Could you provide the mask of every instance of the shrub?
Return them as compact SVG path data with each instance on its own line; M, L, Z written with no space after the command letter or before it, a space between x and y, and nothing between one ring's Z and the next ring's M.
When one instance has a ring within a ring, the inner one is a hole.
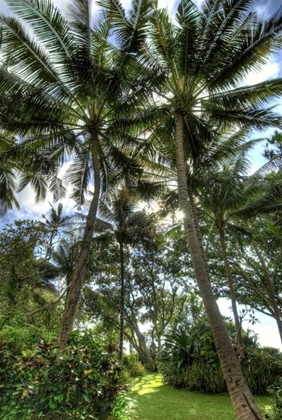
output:
M127 370L131 378L132 377L141 377L146 373L146 369L138 359L138 355L136 353L132 353L128 355L124 355L123 363Z
M15 345L18 349L27 345L31 345L39 341L42 335L47 342L50 336L50 340L51 342L52 337L51 333L43 332L41 328L33 325L25 326L13 326L5 325L0 331L0 339L4 339L7 344Z
M169 335L162 352L162 358L158 365L159 371L162 373L164 382L178 388L183 388L210 393L218 393L227 392L227 388L222 373L220 365L213 341L209 331L203 328L197 330L202 334L196 334L197 329L195 327L188 330L186 338L183 331ZM267 347L265 348L259 348L252 344L244 353L237 354L247 383L254 394L263 395L267 393L267 389L275 380L278 375L282 375L282 355L279 350Z
M67 348L61 354L55 342L47 344L42 340L37 346L28 346L21 352L15 347L2 342L0 350L1 363L0 367L1 393L1 403L0 408L1 418L8 420L36 420L41 418L53 420L66 419L98 419L112 412L117 395L123 387L120 382L120 375L121 369L116 361L114 351L106 351L102 343L94 339L89 331L82 334L76 332L71 335Z
M268 389L269 394L273 397L273 406L272 404L273 410L273 414L271 418L273 420L282 420L282 377L279 376L275 381Z
M185 368L179 369L173 364L163 363L159 364L159 370L162 374L164 383L171 385L176 388L184 388L193 391L197 391L209 393L220 393L227 392L226 386L221 369L219 365L215 366L207 363L203 360L200 360Z
M282 375L282 355L278 349L273 349L268 347L262 348L254 348L248 349L247 353L242 358L240 361L242 368L246 381L250 388L253 394L262 395L266 394L269 386L275 382L277 376Z
M117 396L115 402L112 412L112 415L111 415L109 420L127 420L133 416L134 415L135 407L135 403L133 399L129 397L125 391L121 391Z
M142 377L146 373L146 369L145 368L142 364L141 362L137 361L136 362L132 362L129 366L129 372L131 377Z
M124 354L123 358L123 362L124 366L127 366L127 368L130 364L139 360L139 357L137 353L131 353L129 354Z

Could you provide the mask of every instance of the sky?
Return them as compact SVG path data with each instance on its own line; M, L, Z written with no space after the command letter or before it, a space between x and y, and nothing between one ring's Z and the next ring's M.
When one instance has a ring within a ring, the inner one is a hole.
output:
M18 195L18 200L21 206L21 210L11 210L5 216L0 219L0 231L7 223L11 223L16 219L40 219L42 215L47 213L50 208L49 201L52 202L52 198L50 194L44 203L35 204L34 199L34 195L31 188L29 186ZM275 322L272 318L256 313L256 316L260 322L254 325L249 325L245 320L244 328L250 328L259 334L261 345L277 347L282 350L280 342L279 336ZM273 57L272 61L259 72L250 74L245 80L245 84L252 84L261 82L270 78L282 77L282 49L277 55ZM282 7L282 0L254 0L254 6L258 13L264 16L268 16L273 14L277 11L278 7ZM167 8L172 14L176 10L179 0L159 0L159 6ZM258 148L253 159L253 171L259 168L264 162L262 155L262 148ZM226 300L220 300L219 305L221 312L227 316L231 316L230 303ZM73 212L76 204L71 200L67 198L61 201L64 207L64 212L69 213ZM0 0L0 12L7 14L8 10L5 4L4 0ZM54 0L58 7L64 7L69 0ZM123 7L128 8L130 4L130 0L122 0ZM200 7L204 0L195 0L195 3ZM282 113L282 102L280 101L277 111ZM273 131L269 130L263 134L269 137ZM98 11L93 6L93 18Z

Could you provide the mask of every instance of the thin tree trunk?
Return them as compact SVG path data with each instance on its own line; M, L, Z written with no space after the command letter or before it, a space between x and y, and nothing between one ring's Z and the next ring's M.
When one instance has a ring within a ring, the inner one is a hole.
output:
M276 302L275 294L274 292L272 283L270 278L268 272L265 262L258 248L254 243L253 246L261 264L268 292L269 297L271 302L272 302L272 307L274 312L275 318L277 325L281 342L282 344L282 330L281 313L279 308Z
M193 220L189 204L186 168L183 144L183 117L181 113L177 113L176 119L175 135L178 189L180 208L184 215L184 227L190 252L195 275L204 304L216 347L224 377L226 382L234 410L238 420L262 420L262 416L245 381L240 365L233 348L211 287L209 276L203 255L203 251L199 242L197 232L193 224Z
M238 313L237 306L233 284L233 281L229 263L226 248L226 243L225 239L224 230L222 229L218 229L219 234L220 238L221 249L223 258L224 259L225 271L228 283L230 293L232 308L237 335L237 340L236 344L239 350L243 350L243 344L241 324Z
M122 240L119 245L120 245L120 271L121 279L120 300L120 306L119 310L120 314L119 338L119 359L122 363L123 359L123 352L124 332L124 302L125 286L124 281L125 283L124 274L124 252Z
M94 172L94 193L86 220L86 224L79 254L75 269L69 286L67 298L59 336L59 345L61 350L65 348L67 341L69 332L72 330L78 303L84 280L86 270L86 266L93 238L94 228L98 206L100 191L100 166L98 158L98 139L95 133L91 133L92 147L92 160Z

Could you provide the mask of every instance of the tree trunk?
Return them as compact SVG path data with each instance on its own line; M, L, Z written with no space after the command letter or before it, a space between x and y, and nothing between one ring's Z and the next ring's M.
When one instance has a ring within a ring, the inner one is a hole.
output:
M59 345L61 350L65 348L67 341L69 332L72 330L78 303L84 280L87 262L93 238L94 228L98 206L100 191L100 166L98 158L98 139L96 133L91 133L92 145L92 160L94 172L94 193L86 220L86 224L78 258L74 272L69 286L66 303L59 336Z
M218 230L220 238L221 249L224 261L226 275L228 283L230 294L234 319L237 335L237 340L236 344L239 350L243 350L243 344L241 324L238 313L233 284L233 281L229 263L226 248L226 243L225 239L224 230L218 228Z
M140 355L144 364L149 364L150 370L152 372L156 371L156 364L151 355L148 349L146 341L144 336L141 332L137 326L136 325L135 330L138 340L139 346L136 346L136 349Z
M253 246L261 264L266 284L268 292L269 297L272 304L273 311L275 316L275 320L277 324L278 329L281 342L282 344L282 327L281 316L281 312L277 304L275 295L272 283L263 257L255 243Z
M141 332L137 324L134 314L131 312L130 316L129 314L127 323L129 324L132 334L132 335L125 333L129 342L132 345L139 355L140 358L143 363L149 366L150 371L153 372L157 370L157 368L155 360L153 359L147 346L146 340L144 336ZM137 342L135 336L137 337L138 343Z
M198 239L197 230L193 224L193 218L189 204L186 165L184 154L183 139L183 117L181 113L177 113L176 118L175 134L178 190L180 208L184 215L184 227L190 252L195 275L214 339L221 366L236 416L238 420L262 420L262 416L245 381L237 358L228 335L228 333L217 305L215 297L212 290L203 252Z
M124 275L124 254L123 243L121 242L119 243L120 247L120 270L121 280L120 299L119 306L120 306L119 310L120 314L119 338L119 359L122 363L123 359L123 352L124 332L124 301L125 287L124 280L125 282Z

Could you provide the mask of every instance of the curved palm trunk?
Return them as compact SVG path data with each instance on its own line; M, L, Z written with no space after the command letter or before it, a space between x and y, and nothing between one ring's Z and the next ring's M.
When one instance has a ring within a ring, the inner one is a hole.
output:
M184 215L184 227L190 252L195 275L204 304L216 347L224 377L226 382L234 410L238 420L262 420L262 416L244 379L238 360L234 351L221 315L214 297L202 249L198 239L199 234L193 223L193 219L189 203L186 169L183 145L183 117L181 113L177 113L176 118L175 134L178 190L180 207Z
M59 343L60 349L64 349L66 345L69 332L72 330L79 299L84 280L87 262L92 242L95 222L98 206L100 191L100 166L98 158L98 139L96 133L91 133L92 141L92 151L91 149L94 174L94 193L86 220L86 224L79 254L75 269L69 286L66 303L59 336Z
M237 337L237 342L236 344L239 350L243 350L243 344L241 324L238 313L237 306L233 284L233 281L229 263L226 248L226 243L225 239L224 230L222 229L218 229L219 234L220 238L221 249L223 258L224 259L225 271L228 283L230 293L232 308L234 318L234 322L236 327Z
M124 299L125 289L124 268L124 253L123 242L120 242L120 271L121 279L120 300L120 309L119 307L120 314L120 318L119 339L119 359L122 363L123 359L123 352L124 332Z

